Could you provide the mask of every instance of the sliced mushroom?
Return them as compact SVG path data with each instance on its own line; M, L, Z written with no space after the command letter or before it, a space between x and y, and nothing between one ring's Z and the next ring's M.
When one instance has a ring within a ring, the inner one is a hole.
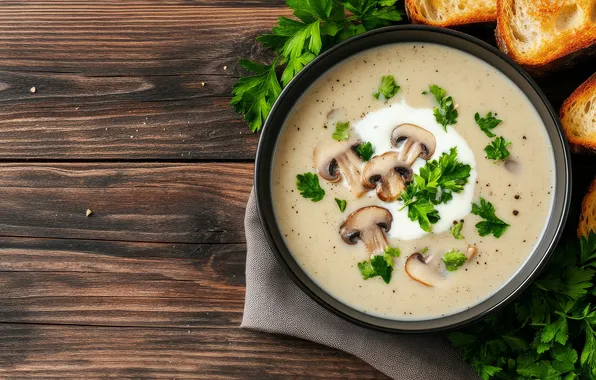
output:
M405 271L412 279L422 284L430 287L435 285L444 279L442 275L443 271L443 264L441 258L435 255L431 255L425 256L417 252L408 257L405 263ZM468 261L472 259L476 255L478 251L477 247L470 245L466 250L465 255Z
M401 124L394 129L391 136L392 146L397 147L399 143L403 142L401 150L399 153L399 159L411 166L418 157L428 160L434 153L436 146L436 140L434 135L428 131L422 128L412 124Z
M398 158L397 152L387 152L379 156L376 156L367 163L364 168L362 174L362 180L365 187L372 189L376 188L376 192L379 199L386 202L391 202L396 200L405 189L406 185L412 178L413 172L410 166Z
M336 182L340 180L342 176L346 179L351 192L357 197L359 197L368 190L363 186L361 178L361 167L363 162L355 151L360 142L356 139L350 139L346 141L333 141L320 144L314 149L314 165L321 177L330 182Z
M443 279L441 267L441 260L439 256L431 255L425 256L417 252L408 257L405 263L405 270L409 277L418 282L426 286L432 287L433 286Z
M340 234L342 238L347 244L354 245L359 239L364 243L371 256L377 254L382 254L388 245L384 232L390 231L392 220L392 215L387 209L376 206L368 206L359 209L350 214L340 228Z

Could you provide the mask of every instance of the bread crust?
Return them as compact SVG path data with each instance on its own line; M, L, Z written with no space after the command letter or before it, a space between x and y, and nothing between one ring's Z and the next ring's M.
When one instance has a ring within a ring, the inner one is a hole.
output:
M574 153L596 153L596 139L574 136L569 131L574 128L571 124L569 113L573 112L572 107L578 103L583 104L592 98L596 92L596 72L584 82L565 100L561 107L559 114L561 121L571 148Z
M419 24L423 24L441 27L446 27L471 24L492 22L496 21L496 13L482 12L474 12L473 16L465 17L455 17L448 20L442 21L428 19L424 16L420 7L420 0L405 0L405 5L406 13L412 23Z
M577 32L560 32L556 40L547 46L541 54L535 56L522 53L515 48L511 31L511 21L507 13L511 8L515 0L497 0L497 27L495 31L495 35L498 47L533 74L542 74L557 69L574 65L576 61L596 56L596 26L588 20L587 27ZM541 18L553 22L561 6L557 7L551 3L546 4L543 0L535 0L537 12ZM584 16L590 18L590 15Z
M596 232L596 220L592 220L592 225L588 217L591 213L591 209L596 209L596 189L596 179L595 177L583 199L582 204L580 219L578 225L577 233L578 237L586 236L590 234L591 231ZM595 204L592 206L590 205Z

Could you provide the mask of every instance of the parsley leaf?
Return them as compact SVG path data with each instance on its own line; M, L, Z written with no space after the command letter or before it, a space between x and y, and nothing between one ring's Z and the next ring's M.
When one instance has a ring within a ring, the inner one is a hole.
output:
M453 104L453 100L451 96L446 96L446 91L442 88L436 85L430 85L429 88L430 93L434 96L439 106L433 109L433 113L437 122L442 125L446 132L448 127L446 126L456 124L458 115L458 112Z
M493 116L492 112L488 112L485 117L480 117L479 113L476 113L474 116L476 122L482 131L490 138L497 136L490 131L500 124L503 120L498 119L494 116Z
M484 149L486 153L486 158L493 160L503 160L509 157L510 153L507 148L511 146L511 142L506 140L502 137L498 137L492 141L491 144L487 145Z
M353 13L355 17L362 20L362 24L366 30L369 30L385 26L391 25L393 22L402 20L404 13L393 7L398 0L346 0L342 2L347 10Z
M310 198L313 202L317 202L323 199L325 192L320 186L319 179L317 175L309 172L302 174L298 174L296 183L301 195L305 198Z
M399 249L387 246L382 255L375 255L368 261L363 261L357 264L362 276L365 280L373 277L380 276L387 285L390 282L393 269L393 259L400 256L401 253Z
M274 52L276 56L270 66L245 60L240 60L240 65L254 75L240 78L232 90L233 97L230 104L238 113L242 114L253 132L259 131L279 94L282 86L286 86L298 72L324 50L354 35L376 28L389 25L402 20L404 12L396 8L396 0L287 0L287 4L293 11L294 18L280 17L270 33L258 37L257 41ZM282 75L277 77L280 70Z
M443 153L438 160L427 161L425 165L420 169L420 173L414 175L413 181L408 184L405 191L402 192L400 198L404 203L404 207L408 207L408 215L410 220L419 222L421 228L428 233L431 229L431 225L437 223L440 218L438 211L434 207L434 205L449 202L453 197L452 193L457 193L462 191L464 186L468 181L472 167L457 160L457 148L451 148L449 153Z
M347 201L346 200L342 200L337 198L335 198L335 200L338 206L340 211L343 212L345 211L347 205Z
M433 204L427 199L419 199L412 203L408 207L408 217L413 221L417 221L422 229L427 232L430 232L432 225L436 223L440 220L440 216L437 210L435 209Z
M369 142L365 142L358 145L356 149L357 152L362 159L365 162L370 160L374 154L375 149L373 145Z
M400 249L389 246L387 246L384 251L384 254L389 256L390 257L400 257L401 253Z
M461 266L467 261L467 258L463 252L456 250L451 250L444 254L442 259L445 264L448 271L454 271Z
M332 138L338 141L347 140L349 139L349 122L339 122L337 123L336 124L335 131L332 136Z
M491 234L495 237L498 238L504 234L504 233L510 225L498 218L495 214L495 210L492 204L481 197L480 200L480 205L476 204L472 204L472 213L479 216L485 220L476 224L479 235L483 237Z
M465 238L461 233L461 231L463 227L463 223L462 221L458 221L451 229L450 231L453 236L457 239L460 240Z
M372 95L378 100L381 94L385 100L388 100L394 96L399 91L400 87L395 81L394 77L392 75L382 76L381 84L378 91Z
M230 103L234 108L236 112L243 114L245 119L249 124L250 129L255 132L261 129L266 118L271 109L273 103L277 98L281 92L281 87L276 74L277 60L270 65L264 65L251 61L242 59L239 64L248 71L257 75L240 78L237 83L233 86L233 97Z

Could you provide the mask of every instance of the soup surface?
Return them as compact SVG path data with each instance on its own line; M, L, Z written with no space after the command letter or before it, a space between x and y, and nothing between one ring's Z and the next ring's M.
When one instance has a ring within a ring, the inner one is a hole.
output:
M279 227L293 256L311 278L328 293L345 304L369 314L399 320L431 319L455 313L475 305L492 295L512 277L532 253L542 234L552 205L553 183L553 158L549 140L538 114L521 90L492 66L459 50L426 43L401 43L368 50L337 65L326 73L305 92L288 117L278 140L272 168L273 206ZM325 195L319 200L304 198L297 186L297 175L315 173ZM416 174L426 179L433 164L444 187L432 194L430 182L416 187ZM382 77L390 75L400 87L394 95L395 86L381 86ZM367 217L354 216L369 206L381 207ZM365 161L368 147L361 148L367 141L375 149L371 161ZM367 181L372 188L360 195L354 189ZM436 96L429 85L437 85L447 93ZM458 116L440 113L449 109L450 99ZM453 170L445 163L451 153ZM441 114L452 124L443 126ZM430 135L434 142L419 143ZM405 124L414 126L407 131L401 127ZM494 207L494 219L491 215L489 203ZM403 133L394 132L398 125ZM353 173L344 173L349 166Z

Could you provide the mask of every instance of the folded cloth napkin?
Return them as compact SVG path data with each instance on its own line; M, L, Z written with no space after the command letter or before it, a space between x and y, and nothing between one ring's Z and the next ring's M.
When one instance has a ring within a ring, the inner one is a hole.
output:
M477 380L478 376L469 365L465 363L457 351L450 346L443 335L400 335L375 331L355 325L336 316L325 309L312 300L297 287L285 273L277 261L267 242L257 211L255 197L252 193L248 202L245 218L247 248L245 308L241 327L258 331L288 335L308 340L338 349L353 354L394 379L433 380Z

